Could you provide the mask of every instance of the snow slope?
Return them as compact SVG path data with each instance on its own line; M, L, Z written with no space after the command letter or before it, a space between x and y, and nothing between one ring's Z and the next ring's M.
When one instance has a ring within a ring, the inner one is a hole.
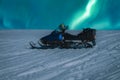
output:
M47 30L43 31L37 30L1 30L0 33L0 80L120 80L120 31L97 31L97 44L94 48L90 48L86 49L85 48L79 49L57 49L59 48L53 49L48 49L44 50L38 49L29 49L29 45L28 42L31 41L37 42L38 41L40 37L44 36L50 33L52 31ZM70 31L74 34L80 33L79 32L79 31Z

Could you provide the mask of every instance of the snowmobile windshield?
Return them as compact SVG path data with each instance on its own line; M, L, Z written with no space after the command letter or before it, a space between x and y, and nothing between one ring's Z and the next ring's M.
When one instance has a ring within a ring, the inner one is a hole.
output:
M63 39L62 33L55 30L56 31L53 31L50 35L43 37L43 40L52 41L62 41Z
M57 30L55 30L50 33L52 34L58 34L60 32Z

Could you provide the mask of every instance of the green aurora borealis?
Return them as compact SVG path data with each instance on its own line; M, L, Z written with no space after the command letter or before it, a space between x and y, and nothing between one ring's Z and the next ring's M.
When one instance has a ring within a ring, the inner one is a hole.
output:
M82 22L86 20L85 19L89 18L91 16L92 12L93 5L95 7L94 5L96 4L97 0L89 0L89 1L86 7L84 12L83 13L82 15L79 11L77 14L79 14L74 16L76 16L75 20L74 17L72 23L71 21L71 25L70 29L75 29L77 25L78 25Z
M59 24L63 23L67 25L69 25L69 29L74 30L78 30L87 27L89 27L102 30L115 30L120 29L120 0L0 0L0 29L56 29Z

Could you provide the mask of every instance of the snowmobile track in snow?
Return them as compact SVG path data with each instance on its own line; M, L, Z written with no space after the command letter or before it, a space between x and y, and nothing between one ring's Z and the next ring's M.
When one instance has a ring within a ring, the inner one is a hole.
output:
M37 30L33 31L22 30L18 31L15 30L11 31L8 30L4 31L0 31L0 80L120 80L120 31L97 31L96 41L97 45L95 46L96 47L84 49L86 48L78 49L57 49L59 48L51 49L30 49L28 48L29 44L28 45L29 41L33 41L37 42L43 35L49 34L50 31L41 31ZM80 31L76 32L77 33Z

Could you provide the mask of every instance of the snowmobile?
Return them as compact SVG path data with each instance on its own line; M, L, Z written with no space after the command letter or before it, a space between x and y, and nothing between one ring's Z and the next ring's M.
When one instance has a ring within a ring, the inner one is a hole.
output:
M39 47L37 46L36 45L34 42L30 42L31 47L34 49L45 49L52 48L50 49L57 48L71 48L75 49L80 48L78 49L83 48L91 48L96 45L95 37L96 35L96 30L94 29L89 28L85 28L84 30L83 28L83 31L76 35L75 35L65 32L55 30L53 31L48 35L43 37L38 41Z

